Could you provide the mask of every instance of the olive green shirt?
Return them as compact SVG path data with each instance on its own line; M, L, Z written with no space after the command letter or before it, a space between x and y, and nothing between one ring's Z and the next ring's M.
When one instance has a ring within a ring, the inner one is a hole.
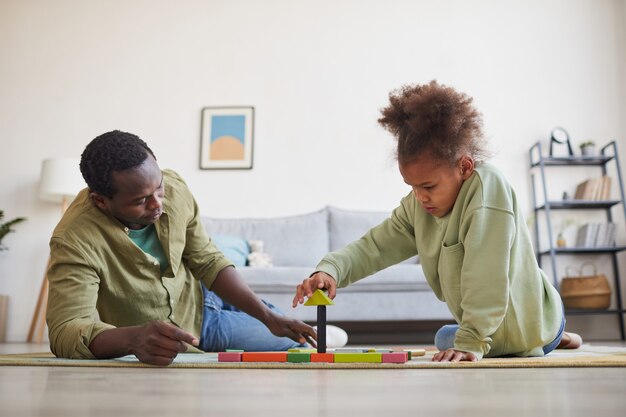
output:
M455 341L455 349L474 353L477 357L509 355L526 356L543 356L542 347L555 339L562 320L562 306L559 294L537 264L528 230L520 210L515 192L500 172L488 164L482 164L463 184L451 212L443 218L437 218L425 212L412 193L406 196L388 219L348 246L325 257L316 268L336 278L339 287L344 287L375 272L415 255L419 254L425 277L437 297L446 303L452 315L459 325Z
M55 229L50 242L51 262L47 276L50 284L47 317L51 350L57 357L74 358L94 358L88 347L95 336L108 329L143 324L153 320L162 320L175 324L200 338L203 310L203 295L199 279L209 288L221 270L231 264L209 239L200 221L198 207L190 191L179 175L172 171L163 170L164 182L163 214L155 224L157 235L169 264L162 273L157 259L143 251L128 237L129 229L116 219L98 209L91 200L87 189L82 190L70 206Z

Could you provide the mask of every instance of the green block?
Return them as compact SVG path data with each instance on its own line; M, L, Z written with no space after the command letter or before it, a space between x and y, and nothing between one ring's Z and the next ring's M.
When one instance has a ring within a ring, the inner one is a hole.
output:
M287 362L297 363L310 362L310 358L311 354L310 353L296 352L288 352L287 357Z
M335 353L334 356L335 363L357 363L361 362L374 363L382 363L382 353L367 352L369 353Z
M244 352L244 350L236 349L226 349L226 352Z

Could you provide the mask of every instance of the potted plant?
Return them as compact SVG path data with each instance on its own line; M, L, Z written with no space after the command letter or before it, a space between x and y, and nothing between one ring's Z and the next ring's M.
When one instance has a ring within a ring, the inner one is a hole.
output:
M8 249L7 247L2 245L2 240L8 233L13 231L12 226L25 220L27 218L19 217L12 220L0 224L0 251ZM4 212L0 209L0 222L1 222L4 217Z
M4 342L5 338L8 307L8 296L0 294L0 342ZM0 209L0 251L8 249L2 245L2 240L9 232L13 231L12 226L27 219L20 217L16 218L7 222L2 223L2 219L4 218L4 212Z
M571 226L577 223L576 222L575 220L571 218L566 218L561 221L561 222L559 230L557 234L556 246L560 248L568 247L567 246L567 242L564 236L565 231Z
M582 156L595 156L595 142L591 141L586 141L582 143L578 146L580 147Z

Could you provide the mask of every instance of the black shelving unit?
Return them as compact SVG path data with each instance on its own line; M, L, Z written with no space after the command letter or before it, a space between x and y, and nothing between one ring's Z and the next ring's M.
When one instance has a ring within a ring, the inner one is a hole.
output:
M536 243L535 247L537 260L541 268L543 257L549 257L555 287L559 289L557 271L557 257L562 254L575 255L585 254L589 255L600 254L607 254L611 257L614 281L613 286L616 298L616 308L601 310L576 310L566 309L566 315L579 315L610 314L618 316L621 340L626 340L624 321L625 312L622 301L618 260L618 254L626 250L626 246L596 247L591 248L583 247L556 247L553 233L552 218L552 210L600 210L606 214L607 222L613 222L612 207L621 204L626 220L626 203L622 178L616 143L613 141L601 148L599 156L589 157L578 156L566 157L555 157L545 156L542 151L541 143L537 142L529 149L532 193L532 201L535 217L535 233ZM593 166L600 167L603 175L609 175L609 164L614 169L612 177L617 180L621 199L615 200L590 201L586 200L549 200L548 195L546 167L570 167ZM539 215L543 211L547 229L548 248L543 250L540 246L540 224ZM535 181L535 174L538 170L541 186L539 191ZM538 204L537 191L542 193L543 203Z

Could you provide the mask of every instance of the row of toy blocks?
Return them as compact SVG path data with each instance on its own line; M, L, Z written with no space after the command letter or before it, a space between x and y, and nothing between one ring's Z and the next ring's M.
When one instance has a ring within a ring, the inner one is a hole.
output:
M394 353L406 353L409 361L414 357L421 356L425 356L425 349L405 349L398 351L399 350L381 348L365 347L353 347L349 348L340 348L334 349L334 353L367 353L365 352L374 353L372 352L385 354ZM386 356L386 358L391 359L393 356ZM399 357L400 359L400 355L395 355Z
M381 348L363 347L353 347L351 348L340 348L334 349L334 353L364 353L368 352L385 353L402 353L404 352L408 354L408 360L412 360L412 357L423 356L425 355L425 349L405 349L398 351L399 350Z
M309 362L342 363L406 363L409 359L407 352L389 352L383 353L371 352L349 353L320 353L298 352L218 352L218 361L223 362L283 362L302 363Z

